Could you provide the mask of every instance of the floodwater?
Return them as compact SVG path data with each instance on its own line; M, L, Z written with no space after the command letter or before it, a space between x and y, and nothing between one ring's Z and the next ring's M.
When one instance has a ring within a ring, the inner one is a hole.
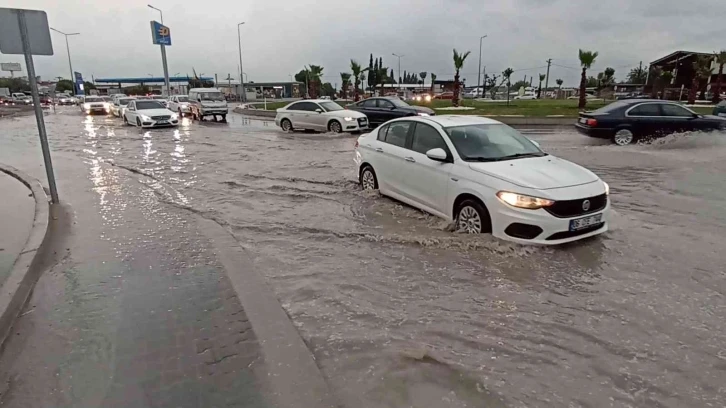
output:
M284 134L270 122L230 115L229 123L185 123L177 129L142 130L123 126L118 119L82 116L73 108L46 117L53 150L76 154L80 160L131 171L139 183L153 190L160 201L214 220L229 229L249 252L315 356L332 389L346 407L628 407L726 407L726 244L726 133L675 135L652 143L622 148L581 136L568 129L525 130L545 151L588 167L610 184L614 215L610 231L599 237L554 248L520 246L485 236L457 235L444 221L387 198L361 192L356 183L353 156L355 136L307 133Z

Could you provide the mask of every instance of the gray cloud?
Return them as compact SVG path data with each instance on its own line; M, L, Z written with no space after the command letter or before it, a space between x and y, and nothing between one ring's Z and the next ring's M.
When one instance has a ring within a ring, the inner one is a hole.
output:
M165 23L171 28L173 44L168 50L170 74L191 74L193 68L208 75L236 75L238 61L236 23L243 21L243 64L250 81L285 80L308 64L323 65L326 82L340 82L339 73L348 71L351 57L367 66L370 53L383 57L385 64L397 71L397 60L391 53L404 54L401 70L435 72L441 79L453 77L452 48L473 51L462 71L468 83L476 83L479 36L489 34L483 43L482 62L488 72L500 72L508 66L516 70L515 78L543 73L546 58L554 58L550 78L563 78L569 86L578 82L577 48L599 51L600 56L592 70L596 72L609 66L616 67L616 78L623 78L630 68L679 49L712 52L724 47L720 33L707 28L722 26L719 10L724 8L720 0L699 0L698 6L661 0L610 0L606 2L590 0L504 0L483 2L479 0L369 0L364 3L327 0L206 1L130 0L119 2L68 0L6 0L1 6L47 10L51 26L66 31L80 31L82 35L70 39L74 68L87 76L104 77L162 75L159 48L151 44L149 20L158 18L158 13L146 7L148 1L164 11ZM53 33L55 56L36 58L37 72L44 77L68 76L67 59L63 36ZM1 62L21 61L23 57L0 55Z

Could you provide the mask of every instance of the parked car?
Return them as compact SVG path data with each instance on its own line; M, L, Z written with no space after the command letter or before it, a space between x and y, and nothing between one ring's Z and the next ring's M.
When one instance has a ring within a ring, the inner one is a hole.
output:
M113 115L117 117L123 117L126 108L131 101L135 100L135 97L130 97L123 95L114 95L113 102L110 107L110 110Z
M24 93L20 93L19 92L15 93L11 93L11 97L14 104L20 105L24 104L27 105L32 103L32 98Z
M534 100L538 99L536 94L532 93L526 93L522 95L517 95L512 99L517 100Z
M377 189L383 194L445 219L454 221L458 231L470 233L491 233L498 238L523 243L560 244L607 232L609 213L609 187L596 174L578 165L543 152L538 145L509 126L488 118L471 116L442 115L430 117L407 117L393 120L358 138L355 155L360 185L365 189Z
M161 103L167 108L169 107L169 102L168 97L160 95L152 95L150 99L155 100Z
M433 99L446 100L452 100L453 98L453 92L445 92L438 94L434 95Z
M189 101L187 95L174 95L169 99L169 103L168 108L173 111L178 113L181 117L190 112Z
M413 100L417 102L430 102L432 99L431 95L425 93L423 94L418 94L413 96Z
M677 103L663 100L636 100L617 101L594 111L581 113L575 127L581 133L591 137L612 139L616 145L626 145L636 142L639 138L664 136L671 133L701 130L726 130L726 118L709 115L701 115Z
M80 109L82 113L91 114L108 114L110 111L110 104L101 97L97 96L85 96L82 104L80 104Z
M277 110L277 114L275 118L275 123L285 131L290 131L296 129L304 129L320 131L324 132L328 131L336 133L361 131L368 128L368 119L365 114L351 110L345 109L335 102L321 99L313 99L309 100L297 101Z
M377 126L389 120L407 116L425 116L436 115L432 109L426 107L410 105L396 97L372 97L347 106L346 109L361 112L367 116L371 126Z
M77 99L67 94L56 94L56 99L58 104L61 105L73 105L77 104Z
M133 100L128 102L123 115L123 121L125 125L133 124L141 128L149 128L167 126L177 126L179 121L178 115L165 107L161 102L153 100Z
M722 100L720 103L715 106L712 113L716 116L722 117L726 117L726 100Z
M188 95L191 118L203 121L206 116L212 116L216 119L217 115L221 117L223 121L226 121L226 116L228 113L228 107L227 102L222 92L215 88L191 88Z

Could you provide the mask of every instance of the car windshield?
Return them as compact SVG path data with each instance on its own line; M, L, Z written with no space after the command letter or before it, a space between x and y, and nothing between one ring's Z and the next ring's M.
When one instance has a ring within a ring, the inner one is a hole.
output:
M126 106L129 102L133 100L133 98L121 98L123 99L119 99L119 105L124 106Z
M387 100L397 107L406 107L410 106L405 102L397 98L392 98Z
M103 97L101 98L103 101L110 102L112 101L112 98L110 97Z
M476 124L461 126L449 127L445 129L461 158L466 161L493 161L506 160L527 157L539 157L547 155L530 140L511 127L503 124Z
M87 102L102 102L103 100L103 99L99 97L89 96L90 97L85 97L84 101Z
M188 102L188 97L186 96L180 96L176 98L179 100L177 101L182 102Z
M148 100L146 101L137 101L136 106L137 110L158 109L165 109L165 108L160 102Z
M224 101L224 98L221 92L200 92L199 95L200 99L204 101Z
M330 112L344 110L341 106L334 102L321 102L320 105L326 112Z
M631 103L624 101L617 101L619 102L614 102L593 111L591 112L593 113L600 114L609 113L613 111L623 107Z

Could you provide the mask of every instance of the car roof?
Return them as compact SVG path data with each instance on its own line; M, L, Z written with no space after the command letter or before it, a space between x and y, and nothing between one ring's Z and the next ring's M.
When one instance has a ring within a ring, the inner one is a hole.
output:
M447 127L472 125L487 124L487 125L494 124L502 124L502 122L489 118L480 116L470 115L438 115L434 116L430 116L416 117L416 119L438 123L441 127ZM410 117L402 119L411 119Z
M312 102L316 103L327 102L333 102L332 100L328 99L301 99L303 100L299 100L291 102L291 103L304 102Z

